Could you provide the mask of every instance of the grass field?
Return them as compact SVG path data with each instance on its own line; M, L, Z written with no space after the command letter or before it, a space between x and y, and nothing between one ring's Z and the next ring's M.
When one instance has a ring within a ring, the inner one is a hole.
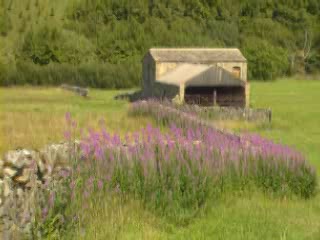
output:
M134 130L146 125L149 120L128 118L126 112L128 105L125 101L116 101L112 98L120 91L112 91L90 90L90 98L86 99L76 96L72 93L58 88L32 88L27 87L23 88L0 88L0 128L1 132L0 143L0 152L2 153L7 150L20 147L31 148L39 148L46 144L63 140L63 133L66 129L65 122L65 113L70 112L77 121L80 127L98 127L100 120L104 120L108 130L114 130L121 133Z
M188 226L179 226L171 224L141 208L138 203L130 202L124 206L106 200L104 204L92 207L92 216L85 229L86 233L80 236L84 239L320 239L320 200L319 195L310 200L304 200L292 198L284 199L269 197L258 193L226 195L221 199L209 204L208 211L195 219ZM39 147L49 142L54 142L62 139L64 128L64 115L66 111L70 111L78 121L81 127L90 126L96 126L101 118L105 119L106 124L109 129L123 133L127 131L132 131L145 125L151 120L143 118L136 119L128 117L126 112L128 104L122 101L114 101L113 97L118 91L108 91L92 90L90 99L83 99L70 93L54 88L13 88L9 89L1 88L0 93L0 127L1 131L0 152L17 147ZM269 138L294 146L302 151L320 172L320 93L320 81L279 80L275 82L262 83L253 82L251 87L252 95L251 103L255 107L270 107L273 111L273 123L269 126L256 126L252 124L222 123L222 127L229 127L236 131L252 131L257 132ZM111 209L119 211L114 217L110 217Z

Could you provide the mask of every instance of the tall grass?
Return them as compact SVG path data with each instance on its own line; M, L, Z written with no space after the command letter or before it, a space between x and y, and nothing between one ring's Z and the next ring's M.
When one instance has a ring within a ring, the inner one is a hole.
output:
M151 101L136 103L131 110L132 114L153 114L165 123L170 125L168 132L162 133L160 129L149 126L122 138L117 134L108 133L104 127L99 130L82 131L82 139L80 144L81 158L74 160L71 172L62 173L65 177L66 190L55 194L57 200L52 206L51 215L45 216L40 229L45 230L56 220L57 213L62 214L69 224L56 224L60 231L67 231L66 226L76 227L80 231L85 228L88 214L92 206L101 204L107 195L112 199L116 199L122 203L129 201L140 201L143 207L177 224L186 224L204 209L208 201L213 201L221 197L224 193L257 189L267 194L285 196L294 194L302 198L311 198L315 193L317 183L315 171L306 161L300 153L286 146L274 143L255 135L236 136L231 134L226 134L206 125L199 125L195 116L184 116L179 118L171 108L162 108L160 104ZM65 133L65 138L71 142L77 123L67 114L67 122L71 129ZM177 123L185 128L181 128L173 124L173 120Z
M209 151L216 150L219 152L220 159L215 156L208 156L227 165L231 169L237 171L231 173L231 177L239 176L239 166L242 171L241 175L243 176L243 171L250 174L250 168L253 166L251 174L260 176L255 180L263 185L263 187L270 188L277 192L280 189L286 189L277 182L286 179L288 185L294 193L304 197L309 197L315 192L316 183L315 170L306 161L303 155L294 149L284 145L278 144L254 134L244 134L240 136L218 130L213 127L210 122L203 121L195 112L185 112L179 111L173 107L168 106L168 104L164 105L156 101L148 101L146 102L138 102L132 105L131 110L131 114L136 115L150 115L154 117L159 124L169 125L174 123L181 127L180 131L190 140L195 136L198 136L192 141L199 141L205 150ZM305 172L311 174L306 179L305 188L296 183L302 181ZM294 177L291 179L289 172L293 173ZM263 170L259 173L259 167ZM299 180L293 180L296 176ZM232 163L228 165L228 161ZM237 178L235 182L239 182ZM180 144L182 142L176 141Z

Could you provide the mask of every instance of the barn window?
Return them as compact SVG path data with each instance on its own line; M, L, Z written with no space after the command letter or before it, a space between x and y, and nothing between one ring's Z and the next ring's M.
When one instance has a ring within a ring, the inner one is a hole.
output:
M232 72L232 73L235 77L240 78L241 76L241 68L239 67L233 67Z

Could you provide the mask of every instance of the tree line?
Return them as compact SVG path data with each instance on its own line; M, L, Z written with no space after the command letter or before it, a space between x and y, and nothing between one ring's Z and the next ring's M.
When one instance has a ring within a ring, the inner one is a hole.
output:
M316 0L207 0L76 0L65 1L57 0L54 5L48 1L28 0L23 4L18 0L0 0L0 85L30 84L35 85L53 85L68 83L103 88L119 88L139 86L141 81L141 59L150 47L238 47L249 61L249 79L268 80L295 74L316 74L320 69L320 2Z

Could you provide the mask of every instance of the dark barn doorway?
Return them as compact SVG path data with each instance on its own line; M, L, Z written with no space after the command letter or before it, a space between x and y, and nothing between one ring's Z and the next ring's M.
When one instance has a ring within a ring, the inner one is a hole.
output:
M199 87L185 87L185 103L190 104L195 104L203 106L211 106L215 105L222 106L245 107L245 88L240 86L222 87L203 86Z

